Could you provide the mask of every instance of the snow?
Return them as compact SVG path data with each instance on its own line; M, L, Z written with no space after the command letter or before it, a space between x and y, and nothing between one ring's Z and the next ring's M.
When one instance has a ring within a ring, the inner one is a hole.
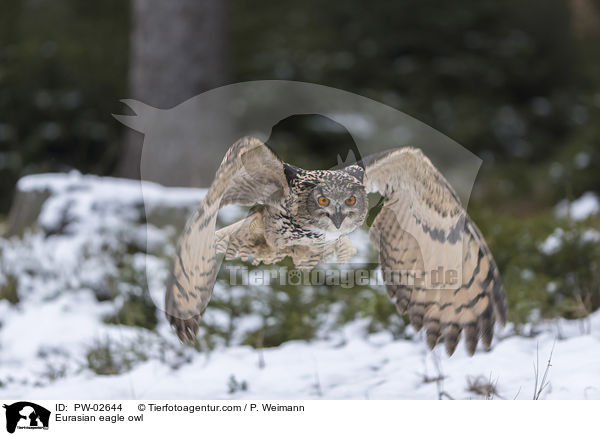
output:
M564 232L562 228L558 228L553 231L553 233L549 235L539 247L541 252L548 255L557 252L561 248L562 244L562 239Z
M571 202L565 199L558 203L555 207L554 211L556 216L562 218L569 216L572 219L576 221L582 221L593 215L600 213L600 201L597 195L592 192L586 192L579 198Z
M558 227L538 246L539 250L546 255L551 255L559 251L563 245L563 239L567 237L572 237L576 236L576 233L565 232L562 228ZM579 239L584 243L596 243L600 242L600 231L592 228L582 230Z
M361 336L349 328L343 342L321 340L312 342L292 341L275 348L258 351L246 346L223 348L205 355L197 354L191 362L175 370L157 361L145 362L126 374L111 376L76 375L41 387L17 385L0 391L1 396L40 399L60 398L81 399L188 399L312 399L436 399L441 390L456 399L481 398L477 394L467 391L468 379L482 378L494 382L499 398L532 399L534 386L534 363L544 372L551 351L550 385L541 397L548 399L600 399L600 336L579 334L560 340L550 331L533 338L507 337L497 342L491 352L480 351L470 358L461 346L450 359L439 350L427 352L421 337L418 341L395 340L384 334ZM230 393L228 386L232 378L240 383L247 382L247 390ZM592 319L592 330L598 332L600 317L597 313ZM425 380L434 378L442 374L441 385Z
M495 384L495 399L532 399L535 382L534 366L540 379L552 354L548 388L541 393L541 399L600 399L600 311L583 320L542 321L523 328L530 336L517 335L513 326L499 327L490 352L479 348L473 357L468 356L462 343L450 358L441 347L428 351L422 332L414 333L409 326L406 338L394 338L389 331L367 332L368 319L357 319L337 329L326 327L313 341L289 341L275 347L259 350L242 344L243 333L260 327L262 320L256 312L239 318L230 345L218 342L213 350L200 352L180 344L160 312L156 331L103 322L119 307L120 299L97 298L111 292L103 286L112 279L123 294L139 291L131 283L119 282L119 266L125 261L136 272L147 271L148 286L155 302L161 302L166 274L165 254L172 252L173 228L142 225L139 219L140 201L147 211L166 206L192 208L205 195L205 190L166 188L153 184L70 173L27 177L19 182L19 189L46 190L51 193L40 215L41 228L29 232L21 239L0 239L0 284L10 275L17 278L20 301L16 306L0 299L0 398L57 399L431 399L440 398L479 399L483 396L468 389L475 379ZM89 350L104 345L116 352L117 359L133 359L129 369L117 375L100 375L89 369ZM265 287L225 286L217 281L214 294L238 300L251 292L275 292ZM208 325L223 326L232 320L227 311L210 304L205 316ZM359 249L358 261L365 263L370 260L367 234L360 231L351 237ZM559 248L563 230L557 228L540 247L546 253ZM220 219L227 223L244 213L232 207ZM147 237L146 249L128 255L124 247L131 245L143 248ZM591 230L582 237L598 241L599 232ZM328 316L334 315L338 307L333 303ZM312 295L309 287L303 289L307 299Z
M573 160L576 167L580 169L583 169L588 167L591 161L591 158L590 153L584 152L580 152L575 155Z
M585 242L600 242L600 231L599 231L595 229L588 229L583 232L582 236L582 240Z

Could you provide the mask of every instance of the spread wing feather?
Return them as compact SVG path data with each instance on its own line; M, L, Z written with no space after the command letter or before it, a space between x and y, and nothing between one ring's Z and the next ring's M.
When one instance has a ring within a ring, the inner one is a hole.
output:
M219 209L228 204L237 204L249 206L260 204L281 207L283 199L289 195L282 161L264 144L256 138L244 137L232 145L226 154L205 197L195 212L187 222L179 242L165 297L165 307L169 322L175 327L177 334L183 342L194 343L198 327L197 318L203 314L210 299L219 267L216 254L216 242L222 245L216 234L216 222Z
M504 292L497 267L480 232L465 212L456 193L427 157L418 149L402 148L368 156L362 162L365 169L365 184L368 192L378 192L386 199L370 230L370 238L379 251L381 265L387 292L401 314L408 314L411 324L418 330L424 326L429 347L433 348L440 340L444 341L448 355L453 353L463 331L468 352L473 355L480 337L486 348L491 344L495 319L505 323L506 311Z

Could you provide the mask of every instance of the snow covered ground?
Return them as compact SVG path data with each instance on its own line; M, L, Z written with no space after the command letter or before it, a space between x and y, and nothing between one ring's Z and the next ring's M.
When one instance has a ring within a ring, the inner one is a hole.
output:
M142 188L137 182L75 174L31 176L20 181L19 190L48 190L50 197L44 204L37 227L21 238L0 239L0 287L13 283L18 292L18 304L0 298L0 398L55 399L172 399L176 398L247 399L480 399L489 396L496 399L532 399L538 375L538 390L551 355L551 363L540 399L600 399L600 311L585 320L557 320L531 326L528 337L516 335L511 325L499 329L490 352L480 349L470 358L461 343L452 357L445 356L443 346L428 352L421 333L407 334L405 338L395 338L386 330L368 333L368 319L357 319L337 329L322 329L312 341L288 341L276 347L257 349L241 344L242 331L260 323L252 313L236 320L236 330L229 344L217 341L212 349L200 352L179 344L160 311L154 330L105 322L122 304L126 295L140 291L130 282L122 280L123 263L132 265L133 273L147 271L149 290L159 308L168 258L172 252L177 230L167 225L144 225L141 212L158 220L176 209L191 210L205 192L201 190L165 188L147 183ZM222 326L231 322L224 311L210 304L206 313L207 325ZM227 288L218 282L214 294L242 294L249 290L239 287ZM366 256L365 234L355 235L362 256ZM223 213L224 223L242 212L234 208ZM98 360L107 367L98 372ZM116 289L119 296L109 298Z

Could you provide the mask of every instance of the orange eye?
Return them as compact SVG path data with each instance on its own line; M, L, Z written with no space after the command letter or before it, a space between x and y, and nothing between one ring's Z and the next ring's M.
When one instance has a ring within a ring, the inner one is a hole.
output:
M319 196L317 200L320 206L325 206L329 205L330 200L327 197L323 196Z
M355 196L350 196L352 197L348 197L345 201L346 205L351 206L355 205L356 201L356 200Z

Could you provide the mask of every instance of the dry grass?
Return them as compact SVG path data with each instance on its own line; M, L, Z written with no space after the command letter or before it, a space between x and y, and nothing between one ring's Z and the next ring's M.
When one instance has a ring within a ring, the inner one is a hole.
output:
M549 385L549 371L551 366L551 362L555 344L554 342L543 375L540 380L539 350L536 345L536 361L534 364L534 372L535 382L533 396L533 400L539 400L543 391L547 389Z
M497 385L497 380L492 382L491 376L487 379L483 376L479 376L475 377L467 376L467 391L483 397L487 400L491 400L495 397L502 398L499 394L496 387Z

